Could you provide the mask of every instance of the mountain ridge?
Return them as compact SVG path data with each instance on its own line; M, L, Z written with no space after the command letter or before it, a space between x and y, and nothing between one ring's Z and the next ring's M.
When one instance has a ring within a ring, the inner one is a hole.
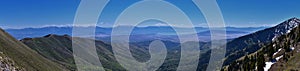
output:
M250 54L248 54L235 61L229 65L224 67L224 69L229 71L246 70L255 70L274 71L286 71L284 70L292 71L296 71L300 70L299 68L300 58L300 43L299 45L300 39L300 27L298 26L300 20L296 18L293 18L285 22L290 22L288 23L283 23L278 26L280 26L288 24L289 25L293 25L289 27L286 26L286 28L291 28L290 30L286 30L291 32L284 33L280 33L281 35L276 36L271 42L261 46L260 50ZM298 23L296 23L294 22L298 22Z
M5 56L9 57L9 59L13 61L16 65L17 66L24 69L24 70L33 71L42 71L57 70L61 71L62 70L67 70L63 67L60 67L60 65L53 62L41 56L36 52L33 50L32 50L24 44L19 41L15 39L6 32L0 28L0 50Z
M227 43L226 54L226 59L224 65L227 65L238 58L242 56L243 56L248 53L252 53L260 49L260 46L267 43L271 42L274 37L282 35L283 33L287 33L289 29L290 30L293 28L289 28L300 24L299 19L295 18L291 18L273 27L267 28L263 30L258 31L247 35L242 36L232 40ZM294 21L297 20L299 21ZM295 24L292 24L293 23Z
M16 38L20 40L20 39L27 38L31 38L43 36L49 34L54 34L63 35L65 34L72 35L72 27L46 27L42 28L34 28L16 29L4 29ZM163 36L160 36L166 38L169 36L175 36L177 35L173 29L174 28L168 27L144 27L140 28L134 28L134 29L131 34L131 35L141 37L143 37L138 35L147 35L149 36L153 34L159 34ZM96 34L95 36L100 39L96 39L98 40L107 41L111 41L108 39L105 38L110 38L111 34L112 28L108 28L96 27ZM228 29L225 31L233 31L248 32L246 33L238 33L242 35L234 35L237 33L226 34L230 36L230 35L233 37L228 37L231 38L237 38L235 37L232 36L237 36L245 35L254 31L261 30L259 29L264 29L265 27L247 28L238 28L229 27L225 28ZM195 28L197 33L201 33L205 31L207 31L210 29L206 28L197 27ZM209 38L210 37L206 36L200 34L199 36L200 36L199 40L208 41L210 40L205 38ZM191 29L181 28L177 28L183 31L189 30ZM76 27L79 28L83 29L88 28L92 28L90 27ZM181 33L184 34L194 34L196 33L187 32L185 33ZM146 38L144 39L149 39L153 37L148 37L150 38ZM161 39L164 40L170 40L168 39ZM204 34L208 34L210 33L206 33ZM188 36L187 39L189 39ZM43 32L46 31L48 32ZM124 28L126 28L125 26ZM146 31L148 32L145 32Z
M41 55L48 59L60 64L66 67L70 70L77 70L73 56L72 40L75 39L79 41L94 41L95 43L97 53L100 61L105 70L120 71L125 71L125 69L119 64L117 62L115 58L111 47L110 44L97 40L89 39L88 38L72 37L68 35L62 35L50 34L43 37L29 38L25 38L21 40L21 41L32 49L36 51ZM136 60L142 61L146 60L148 55L145 54L147 54L144 48L140 48L135 46L131 46L131 49L134 57L140 57ZM86 48L84 47L80 47L79 49L82 48Z

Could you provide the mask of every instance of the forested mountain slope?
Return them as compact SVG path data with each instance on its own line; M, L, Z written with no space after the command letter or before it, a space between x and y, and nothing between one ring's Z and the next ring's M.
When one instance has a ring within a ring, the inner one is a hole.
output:
M275 71L295 71L300 70L300 28L299 26L295 26L292 30L288 30L288 32L283 34L284 35L276 36L270 43L264 44L266 45L261 45L261 48L257 51L253 53L249 54L246 55L240 58L229 65L224 67L225 70L232 71L236 71L240 70L249 71L257 70L260 71L264 70Z

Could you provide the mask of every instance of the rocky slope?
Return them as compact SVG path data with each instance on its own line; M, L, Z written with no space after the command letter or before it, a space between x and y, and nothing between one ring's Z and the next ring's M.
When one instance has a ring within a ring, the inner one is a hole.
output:
M23 68L16 66L15 62L11 59L3 54L3 52L0 52L0 70L3 71L25 71L24 68Z

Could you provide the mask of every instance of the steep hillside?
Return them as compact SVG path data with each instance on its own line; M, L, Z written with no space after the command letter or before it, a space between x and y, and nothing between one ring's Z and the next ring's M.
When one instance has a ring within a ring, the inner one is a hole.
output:
M21 40L23 43L27 45L34 50L35 50L40 54L49 59L65 66L69 69L72 70L76 70L76 66L74 65L74 61L72 53L72 40L70 36L66 35L57 35L51 34L46 36L37 38L26 38ZM102 64L106 70L121 71L126 70L120 66L117 62L113 54L112 49L110 45L101 41L93 40L82 38L77 38L83 40L95 41L99 58ZM172 71L176 71L176 69L179 63L180 59L180 46L177 44L179 43L167 42L165 40L166 46L168 49L168 54L165 61L162 66L157 70L160 71L167 71L165 70ZM145 62L150 59L149 50L148 45L149 47L150 42L151 41L147 42L133 43L130 45L130 49L133 55L137 60L141 62ZM209 57L204 57L206 58L201 58L200 63L206 63ZM204 46L205 43L199 43L202 45L203 49L207 49L208 44ZM204 67L200 65L204 70L205 68ZM205 55L209 55L207 54L202 54Z
M300 28L299 26L295 26L292 30L288 30L288 32L274 38L271 42L261 46L261 49L255 52L242 57L235 61L229 65L225 67L225 70L231 71L246 70L251 70L249 71L255 70L262 71L260 70L268 71L266 70L273 71L296 71L300 70ZM297 19L296 22L299 22Z
M72 37L71 37L67 35L62 35L64 36L58 35L50 34L43 37L35 38L26 38L21 40L22 42L31 48L36 51L43 56L53 61L63 65L67 67L68 69L72 70L76 70L76 66L73 58L72 47ZM117 62L113 55L112 49L110 45L105 43L101 41L94 40L82 38L77 38L78 40L87 41L95 41L96 43L97 52L98 52L99 59L106 70L120 71L124 71L125 69L120 66ZM137 57L138 57L137 60L143 61L147 60L148 57L146 49L142 48L139 48L135 46L132 46L131 49L134 55L132 56ZM80 47L83 48L85 47Z
M300 70L300 26L297 26L297 28L295 28L288 33L277 38L273 40L273 42L266 48L266 52L270 53L269 54L269 59L276 59L276 62L272 62L275 63L271 66L270 71L279 70L296 71ZM268 50L267 48L268 48L270 49ZM274 56L271 56L272 55Z
M275 38L290 32L290 30L291 30L296 27L300 24L300 20L296 18L292 18L288 20L283 22L276 26L259 31L256 32L251 34L247 35L234 39L231 41L227 43L227 49L226 58L224 65L227 65L239 58L247 54L255 52L261 48L263 46L261 45L266 45L268 43L273 42L271 41Z
M52 62L49 60L43 57L33 50L28 47L22 43L15 39L3 30L1 28L0 31L0 49L1 57L0 55L1 66L7 66L3 68L14 70L14 68L29 71L61 71L66 69L62 67L62 66L56 63Z

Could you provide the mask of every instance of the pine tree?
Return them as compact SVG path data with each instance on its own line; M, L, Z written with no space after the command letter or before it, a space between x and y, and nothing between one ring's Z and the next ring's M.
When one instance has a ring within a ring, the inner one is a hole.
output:
M257 65L258 71L264 71L265 64L265 60L263 54L259 54L258 57Z

